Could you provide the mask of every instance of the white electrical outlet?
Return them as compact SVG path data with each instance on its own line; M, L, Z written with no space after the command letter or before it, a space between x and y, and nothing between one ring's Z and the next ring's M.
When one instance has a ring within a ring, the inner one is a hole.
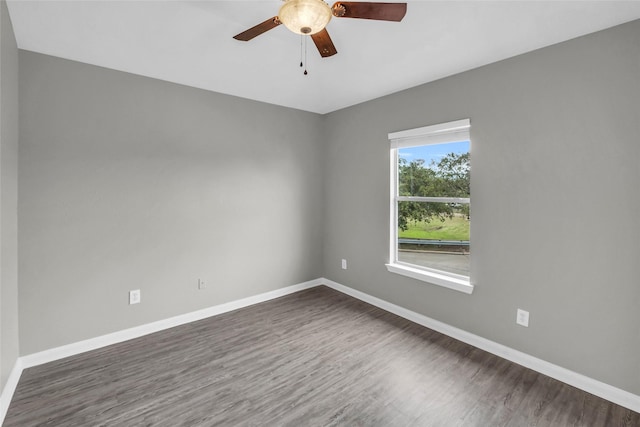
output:
M141 302L141 291L139 290L132 290L130 291L129 292L129 303L130 305L135 304L137 304Z
M198 289L200 289L201 290L206 288L206 281L202 279L198 279Z
M347 270L347 261L346 259L342 259L341 266L343 267L341 268Z
M517 309L517 312L516 323L522 326L527 327L528 327L529 323L529 312L521 309Z

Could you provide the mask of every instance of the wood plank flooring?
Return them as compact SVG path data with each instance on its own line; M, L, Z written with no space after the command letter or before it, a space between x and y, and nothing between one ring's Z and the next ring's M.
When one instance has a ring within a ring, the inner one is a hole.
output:
M36 367L24 371L7 414L4 426L435 426L640 426L640 414L626 409L330 289L318 287L250 307Z

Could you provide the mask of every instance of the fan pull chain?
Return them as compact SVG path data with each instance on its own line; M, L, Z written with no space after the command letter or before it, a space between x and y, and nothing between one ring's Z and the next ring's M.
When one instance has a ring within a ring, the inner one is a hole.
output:
M303 67L303 35L301 35L300 38L300 67Z
M307 41L308 37L305 37L304 44L304 60L305 66L304 73L305 77L308 73L307 72L306 66L307 62Z
M304 75L308 74L306 67L307 59L307 39L308 38L303 35L301 35L300 42L300 65L301 69L304 65ZM304 48L303 45L303 37L304 39Z

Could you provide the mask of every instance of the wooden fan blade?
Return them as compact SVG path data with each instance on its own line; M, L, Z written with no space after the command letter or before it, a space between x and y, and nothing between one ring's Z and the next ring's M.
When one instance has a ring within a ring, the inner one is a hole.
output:
M335 55L337 51L326 29L326 28L319 32L312 35L311 36L320 54L323 58Z
M233 37L234 39L242 41L248 41L259 35L260 35L280 25L282 23L277 16L275 16L241 33L240 33Z
M407 3L387 3L365 2L336 2L332 7L332 14L337 17L354 18L380 20L400 22L406 14L407 7Z

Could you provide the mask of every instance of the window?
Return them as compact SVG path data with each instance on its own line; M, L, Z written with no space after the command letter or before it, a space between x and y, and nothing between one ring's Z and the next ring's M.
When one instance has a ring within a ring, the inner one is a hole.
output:
M391 196L390 261L387 267L389 271L468 293L472 292L469 263L470 253L470 121L467 119L389 134L391 145Z

